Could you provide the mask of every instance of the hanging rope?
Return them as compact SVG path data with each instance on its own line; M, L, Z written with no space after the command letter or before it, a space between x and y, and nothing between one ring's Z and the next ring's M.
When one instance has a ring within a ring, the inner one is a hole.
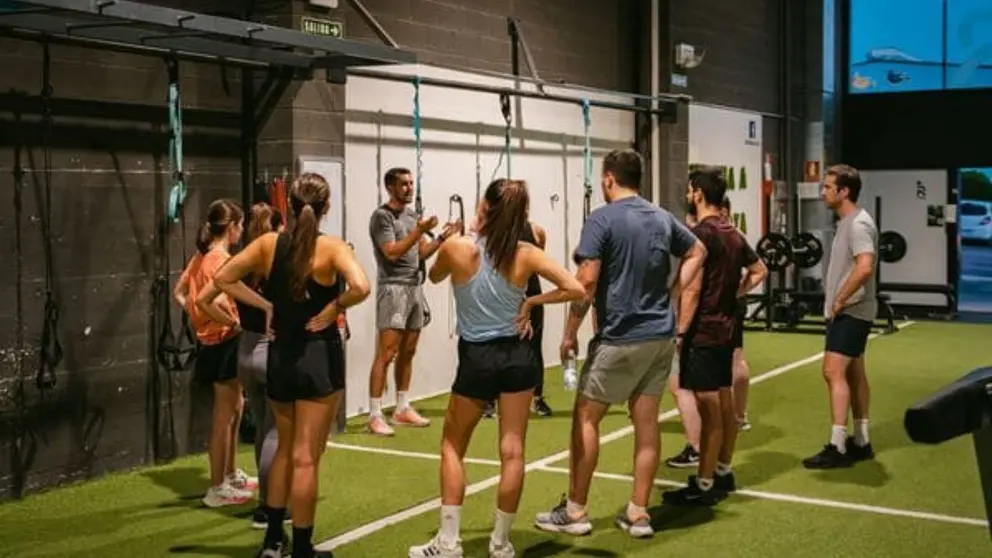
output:
M587 99L583 99L582 104L582 109L584 124L584 147L583 151L584 165L584 175L583 179L584 193L583 224L587 220L591 212L593 162L591 150L590 131L591 123L590 108L590 104Z
M511 176L511 169L512 112L509 93L504 92L500 94L500 107L504 122L504 148L501 152L496 166L491 177L490 182L494 180L501 167L504 155L506 159L506 174L505 176L508 180Z
M36 384L39 390L51 389L57 384L56 367L61 363L63 356L63 349L58 337L59 308L54 293L54 268L51 225L52 203L51 194L52 170L50 142L52 125L51 104L53 89L51 84L49 44L45 42L43 48L43 81L41 90L42 112L42 139L45 205L42 226L45 262L45 293L44 316L41 340L41 351L36 379Z
M374 182L377 186L377 206L383 206L383 185L379 182L383 179L382 164L382 127L383 111L379 110L376 117L376 176Z
M182 249L182 263L186 264L186 251L185 222L183 204L186 194L186 188L183 175L182 122L178 63L170 60L167 66L169 78L169 88L168 93L170 136L169 143L170 175L174 181L170 195L167 220L163 224L161 231L164 269L153 285L153 298L155 306L153 317L160 332L157 341L156 353L160 365L168 371L189 370L195 361L197 350L197 342L186 312L182 312L180 330L178 334L173 330L171 317L172 295L169 278L170 269L169 246L168 238L170 221L179 223Z

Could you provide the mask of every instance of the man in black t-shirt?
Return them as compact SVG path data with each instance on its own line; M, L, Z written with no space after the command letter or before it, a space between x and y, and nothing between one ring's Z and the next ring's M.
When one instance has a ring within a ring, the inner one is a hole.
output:
M724 493L736 490L731 463L737 432L736 412L732 390L734 342L737 328L738 298L757 286L763 274L764 265L740 233L720 216L720 205L726 193L726 182L718 169L703 169L692 173L687 190L687 201L694 206L698 223L692 231L708 250L703 270L682 293L678 315L679 375L681 387L694 393L702 422L698 476L691 476L687 487L663 493L665 503L714 505ZM741 271L747 269L747 276L742 282Z

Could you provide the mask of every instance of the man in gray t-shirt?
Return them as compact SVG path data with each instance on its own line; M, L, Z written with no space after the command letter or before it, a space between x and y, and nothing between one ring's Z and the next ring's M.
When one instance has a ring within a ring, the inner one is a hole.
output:
M854 462L875 457L868 434L869 388L865 369L864 352L877 311L876 283L874 276L878 246L878 232L874 221L868 213L857 205L862 185L859 171L847 165L836 165L827 170L822 189L822 195L826 204L838 217L824 284L824 311L827 321L823 373L828 385L831 405L832 427L830 441L821 452L802 461L808 469L822 469L851 466ZM854 418L854 437L847 434L847 415L849 406Z
M443 241L457 229L457 224L447 224L438 239L429 240L424 236L437 225L438 219L434 216L419 218L409 207L414 195L414 184L411 172L403 168L392 168L385 174L384 181L389 197L388 202L376 209L370 218L369 231L377 264L376 317L378 336L376 355L370 374L370 414L368 430L375 435L390 436L395 433L382 414L382 396L386 385L388 364L394 360L397 400L391 419L392 424L408 426L428 426L430 421L422 417L409 403L408 392L412 376L412 363L426 315L427 307L420 281L420 263L433 255Z

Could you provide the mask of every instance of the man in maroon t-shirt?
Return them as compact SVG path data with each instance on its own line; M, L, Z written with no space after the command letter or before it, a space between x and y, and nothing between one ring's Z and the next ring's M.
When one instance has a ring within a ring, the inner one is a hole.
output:
M687 201L695 210L697 224L692 231L708 250L702 273L682 293L678 315L677 340L680 352L680 387L694 392L702 421L698 476L691 476L686 488L663 493L665 503L715 505L723 495L736 489L734 477L730 466L737 435L737 417L732 389L733 379L733 357L738 323L735 318L739 297L757 287L763 275L764 265L734 226L720 218L720 206L726 191L726 183L719 169L707 168L692 172L687 190ZM741 270L747 270L745 277L741 277Z

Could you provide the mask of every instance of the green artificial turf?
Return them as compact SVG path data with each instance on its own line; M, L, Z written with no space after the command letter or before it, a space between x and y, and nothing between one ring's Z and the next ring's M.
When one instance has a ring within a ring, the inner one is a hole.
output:
M987 527L946 522L930 517L905 517L850 507L858 504L964 518L985 517L971 440L964 438L934 447L911 444L902 429L902 414L909 405L975 367L987 364L988 326L920 322L896 334L876 338L869 343L868 372L872 382L872 435L878 459L845 470L813 472L801 468L800 459L818 450L829 436L826 394L818 361L793 368L752 385L749 408L753 429L740 435L735 467L740 486L754 495L737 494L713 509L686 510L659 506L656 492L651 510L658 533L652 540L634 541L613 527L612 518L629 497L632 439L629 435L603 445L598 470L621 478L595 478L589 504L596 528L591 536L577 539L540 532L532 527L533 515L554 505L567 487L566 459L550 464L559 471L530 471L512 538L520 556L784 556L824 557L987 556L992 548ZM248 526L252 506L208 510L198 501L208 480L205 456L191 456L166 465L106 477L0 505L0 557L127 556L252 557L262 535ZM410 455L387 455L331 447L323 459L315 536L321 542L438 497L438 460ZM404 557L409 546L427 541L437 528L438 511L431 509L337 548L336 557ZM339 443L437 456L446 395L416 404L435 424L425 429L400 429L394 438L378 438L362 433L364 418L349 420L348 432L334 439ZM530 422L526 460L532 462L567 450L572 394L562 391L560 369L548 369L547 392L556 416ZM747 333L746 346L753 378L814 355L823 348L821 335ZM466 498L462 521L466 556L485 556L496 488L488 488ZM497 460L496 421L483 420L469 450L469 457ZM663 421L663 458L677 452L684 442L677 416ZM615 408L603 423L602 435L629 426L624 408ZM468 464L469 485L499 474L497 466ZM681 482L690 473L661 466L658 477L662 483ZM251 454L247 445L239 456L239 465L251 470ZM848 508L840 509L802 499L830 500ZM664 410L672 407L671 396L664 397Z

